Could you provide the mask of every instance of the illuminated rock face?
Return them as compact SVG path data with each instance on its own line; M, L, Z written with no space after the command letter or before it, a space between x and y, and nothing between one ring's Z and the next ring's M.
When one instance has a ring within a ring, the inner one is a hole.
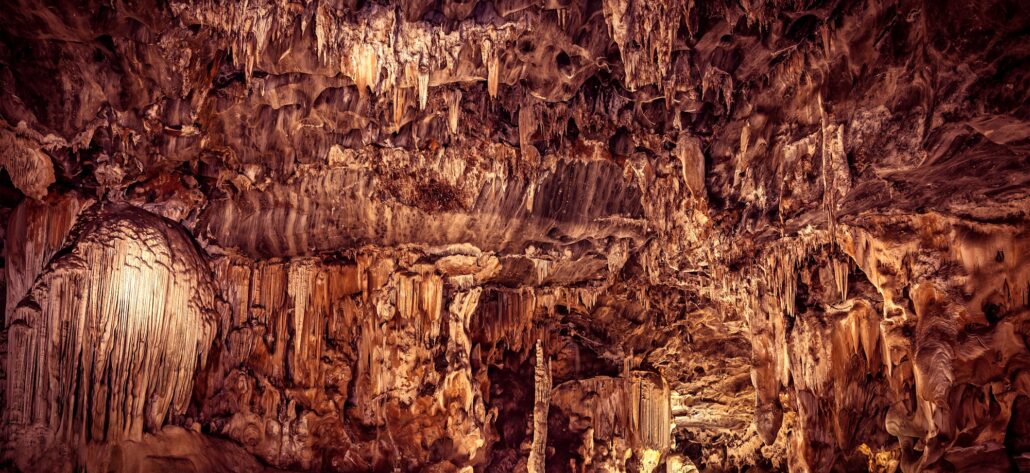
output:
M193 390L195 372L203 366L215 332L214 287L206 261L200 256L187 235L177 226L135 207L97 209L70 230L76 238L64 251L58 253L36 276L28 293L7 312L7 344L4 424L11 426L15 439L33 426L42 426L54 432L58 438L78 442L111 442L141 439L144 430L153 431L185 412ZM14 246L46 248L49 238L40 221L60 220L61 208L45 207L22 211L28 228L26 240L8 242ZM36 212L50 214L41 218L25 215ZM20 452L29 456L40 452Z
M1030 211L1029 10L1017 1L598 1L594 2L462 1L37 2L13 0L0 6L0 217L4 221L0 360L0 467L24 471L502 471L1030 471Z

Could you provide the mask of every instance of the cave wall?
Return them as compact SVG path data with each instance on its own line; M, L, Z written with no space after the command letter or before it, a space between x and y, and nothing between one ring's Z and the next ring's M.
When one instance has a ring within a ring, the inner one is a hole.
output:
M1030 11L1020 1L813 0L728 2L558 1L15 2L0 4L0 218L3 224L3 329L0 333L0 469L19 471L887 471L1030 471L1030 114L1027 109Z

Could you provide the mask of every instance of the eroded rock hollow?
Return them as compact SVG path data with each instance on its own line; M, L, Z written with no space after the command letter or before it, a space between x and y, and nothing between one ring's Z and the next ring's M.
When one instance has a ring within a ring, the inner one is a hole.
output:
M429 0L69 1L7 0L0 5L0 265L0 470L28 472L424 471L429 472L1030 471L1030 6L1020 0L590 0Z

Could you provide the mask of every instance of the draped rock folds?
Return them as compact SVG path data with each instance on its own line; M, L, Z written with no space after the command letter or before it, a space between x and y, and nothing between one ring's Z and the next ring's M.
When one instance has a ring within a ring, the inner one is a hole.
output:
M214 286L208 266L182 228L134 207L113 206L94 210L81 217L67 246L47 263L25 296L7 314L8 355L4 422L14 426L45 425L64 437L85 441L108 442L140 439L144 431L154 431L185 411L192 394L195 372L203 367L216 328ZM29 242L12 241L11 246Z
M1025 260L1025 228L1008 228L989 237L981 231L970 232L967 223L932 215L912 218L880 216L858 221L842 230L841 249L856 265L846 282L849 296L843 301L834 281L832 252L822 249L800 249L804 262L795 263L792 297L805 300L801 310L786 312L766 294L758 303L758 316L752 319L757 425L766 443L780 442L777 432L787 432L788 463L794 470L827 470L843 463L916 471L954 466L999 471L1025 467L1025 450L1013 445L1004 429L1019 428L1025 421L1015 416L1018 400L1027 395L1026 340L1030 311L1026 298L1026 263L1004 262L1001 254ZM884 448L897 442L899 449Z
M1030 8L1020 0L50 0L0 1L0 268L0 471L135 471L718 472L751 471L844 472L1030 471Z

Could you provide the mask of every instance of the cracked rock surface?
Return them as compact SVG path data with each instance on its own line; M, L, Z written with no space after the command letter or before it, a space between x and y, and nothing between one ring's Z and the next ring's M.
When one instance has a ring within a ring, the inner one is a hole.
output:
M425 471L429 472L1030 471L1030 7L1017 0L752 0L676 1L459 0L9 1L0 4L0 300L0 470L61 472Z

